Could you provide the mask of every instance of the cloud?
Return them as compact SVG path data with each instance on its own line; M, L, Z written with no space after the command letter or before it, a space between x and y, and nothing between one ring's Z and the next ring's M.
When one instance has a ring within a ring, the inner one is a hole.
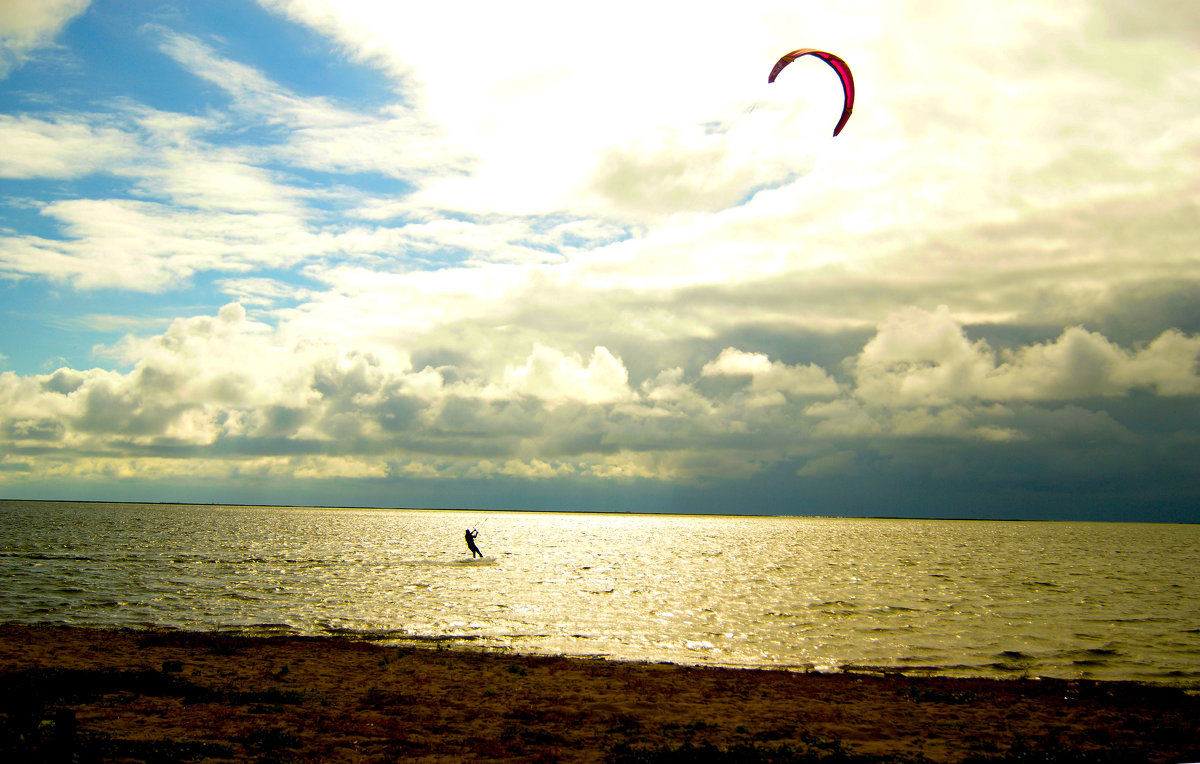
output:
M258 277L220 279L216 283L223 293L232 297L241 305L262 306L269 306L283 300L301 300L312 295L310 290L293 286L274 279Z
M11 272L69 281L81 288L120 286L127 289L158 290L175 285L200 271L245 270L254 267L288 265L319 253L343 249L334 236L316 236L305 227L299 191L277 182L272 174L254 165L244 150L218 148L197 140L196 134L212 124L198 119L141 109L126 109L107 119L104 128L66 119L51 121L25 117L0 117L0 131L24 149L17 158L0 159L0 173L29 178L78 177L93 172L105 172L113 179L131 181L130 195L143 198L70 198L40 203L41 216L57 225L62 237L49 238L22 234L0 238L0 268Z
M856 454L852 451L839 451L815 458L808 461L797 471L798 475L806 477L824 477L831 476L852 475L858 472Z
M198 272L290 267L306 260L329 256L377 258L405 254L419 258L437 257L448 249L462 248L469 257L536 262L546 259L549 245L579 246L596 236L612 238L602 223L571 219L544 226L541 221L485 221L411 220L427 213L406 205L392 214L404 218L399 226L330 223L329 205L345 203L334 193L312 190L277 166L342 173L378 172L412 179L428 173L462 173L462 156L439 149L428 125L422 126L410 110L394 107L397 116L372 115L341 108L321 97L300 97L272 82L255 69L221 57L197 39L151 27L164 40L162 48L198 74L226 89L234 97L230 112L196 117L125 103L104 118L0 116L0 139L19 149L0 158L0 174L16 178L76 178L100 172L129 187L119 198L78 198L42 203L42 215L58 224L62 239L19 235L0 240L0 266L9 272L68 280L81 289L113 286L154 291L176 286ZM385 203L356 194L366 220ZM263 124L275 124L279 131L265 143L260 142Z
M702 370L702 374L707 376L728 375L764 376L770 373L772 369L772 363L766 355L761 353L747 353L731 347L723 350L717 359L705 365Z
M856 391L861 399L885 404L938 405L973 396L994 366L985 342L969 342L960 324L950 315L948 308L941 306L934 314L913 307L890 315L858 357L855 367Z
M1139 348L1123 349L1094 333L1070 329L1057 339L994 350L983 340L972 340L949 311L904 310L890 318L848 360L849 383L840 386L816 364L783 364L763 352L727 346L691 366L660 370L635 385L621 356L600 345L587 356L544 344L522 349L508 343L460 348L452 364L413 366L410 345L379 337L317 335L282 320L276 327L253 319L240 304L231 303L213 315L176 320L162 333L127 337L106 351L130 371L60 369L45 375L0 374L0 443L21 465L0 480L24 480L29 473L70 481L121 475L147 480L202 474L213 480L421 480L648 481L682 487L770 475L779 468L800 481L826 481L852 475L864 485L926 470L935 444L944 443L943 472L958 479L989 449L1022 445L1004 459L1038 453L1082 477L1088 453L1107 469L1116 469L1105 450L1138 448L1148 435L1116 405L1133 391L1195 397L1197 338L1170 332ZM454 339L437 325L429 329L445 347Z
M159 155L160 164L144 164L124 174L135 176L138 189L153 197L167 200L172 210L188 211L197 210L209 212L256 213L298 216L297 192L276 182L269 173L251 164L235 152L227 152L223 158L219 151L163 151Z
M628 374L622 362L605 347L596 347L586 365L578 355L569 356L553 348L537 345L523 365L507 367L504 374L505 387L517 393L537 397L552 404L567 401L575 401L588 404L603 404L628 400L632 394L627 385Z
M813 364L798 367L776 362L771 362L765 354L743 352L731 347L723 350L716 360L704 365L701 371L702 376L738 376L747 375L752 377L748 392L753 406L765 406L783 404L788 398L813 397L833 397L839 392L838 385L825 370Z
M296 476L343 481L534 481L543 486L644 480L688 489L725 480L808 487L851 475L856 483L1012 474L1049 484L1055 469L1028 465L1039 458L1080 479L1124 449L1174 464L1165 440L1186 440L1186 402L1197 395L1200 129L1190 110L1200 65L1192 12L1177 4L994 3L982 10L937 2L857 3L798 10L788 1L746 8L532 3L455 6L283 0L261 3L280 17L306 24L391 85L366 106L332 83L322 96L287 87L266 58L238 58L239 29L144 27L159 65L175 69L183 102L138 103L130 90L72 113L68 94L25 99L45 109L0 116L1 176L16 181L0 246L0 273L59 290L157 291L177 305L212 299L184 291L212 286L238 303L161 327L126 307L54 326L134 333L94 355L118 368L0 376L0 439L22 466L42 475L200 475L249 480ZM842 92L826 65L794 66L772 87L764 79L776 56L808 41L844 54L859 79L859 106L841 137L829 137Z
M599 210L627 220L649 221L679 213L696 214L710 213L740 205L761 190L782 186L802 175L811 168L811 160L788 150L789 143L798 141L797 131L783 129L795 116L784 111L762 109L727 121L663 129L648 137L638 137L604 150L583 192L600 200Z
M60 224L68 238L62 240L28 236L0 239L0 263L8 271L72 281L78 288L116 287L152 291L174 285L200 271L246 270L252 267L278 267L292 264L336 246L336 241L308 233L290 216L279 214L245 215L228 211L188 211L149 201L78 199L48 203L41 213Z
M0 142L7 147L0 159L0 177L17 179L40 178L73 178L121 166L137 156L137 143L126 133L116 128L88 123L85 118L75 116L46 120L25 116L0 115Z
M1200 391L1200 336L1187 336L1175 330L1164 332L1143 348L1126 351L1099 334L1077 327L1069 327L1055 340L996 353L985 341L971 341L944 305L932 312L911 308L892 314L855 360L856 396L876 404L909 406L940 405L960 401L1062 400L1122 395L1138 389L1149 389L1160 395L1197 395Z
M697 201L710 210L726 206L765 183L746 162L747 148L767 142L740 141L732 153L712 125L758 121L739 119L755 94L745 83L760 81L783 45L761 15L713 6L681 13L674 8L621 3L601 10L584 6L565 8L547 2L521 3L501 11L480 3L469 6L470 25L461 24L462 11L436 7L396 6L384 12L374 3L266 2L264 4L337 40L352 55L392 74L412 106L452 144L472 157L471 173L424 183L412 201L422 207L505 214L546 214L589 205L640 219L652 210L635 202L657 205L665 214ZM621 55L584 53L576 43L584 29L588 38L608 40L622 50ZM780 2L767 10L781 26L796 18L795 10Z
M88 7L90 0L10 0L0 6L0 78L7 76L13 69L21 65L32 51L51 42L65 26Z
M115 332L146 331L161 329L170 323L171 319L138 315L126 315L103 313L92 313L70 317L56 318L46 317L42 319L49 325L71 332L87 330L105 333Z
M336 173L377 172L401 178L411 178L429 174L461 174L471 166L469 156L450 147L433 124L423 120L411 109L395 103L375 114L343 108L323 97L302 97L275 83L254 68L218 55L214 49L194 37L160 29L163 51L194 74L225 90L233 98L232 109L243 120L259 125L273 125L279 130L279 141L262 148L267 155L290 166Z
M230 105L203 118L127 108L120 142L137 147L138 163L114 170L141 197L145 239L112 237L65 206L46 207L46 214L66 226L74 246L24 237L5 242L2 256L13 272L72 279L81 288L121 284L160 291L203 271L287 268L333 256L381 264L409 259L437 268L453 262L562 263L553 279L587 289L687 289L718 284L727 305L675 302L672 329L773 320L828 326L870 326L919 293L926 308L944 302L975 318L1003 320L1032 311L1054 311L1045 320L1086 322L1118 286L1180 267L1194 269L1194 259L1156 254L1169 241L1183 254L1198 227L1181 225L1180 182L1187 177L1186 130L1124 153L1134 121L1114 115L1070 123L1070 144L1044 134L1053 120L1076 119L1059 108L1030 112L1020 93L964 105L948 91L993 93L997 76L1037 83L1039 103L1056 103L1082 80L1107 90L1118 86L1076 61L1064 61L1051 75L1012 52L1052 45L1087 9L994 11L985 26L960 13L920 24L963 23L964 39L952 52L975 65L948 69L949 83L916 73L932 53L911 50L899 36L880 34L888 19L912 24L898 5L854 34L881 35L876 45L848 38L844 52L864 72L857 133L830 140L820 115L826 86L840 98L836 79L819 62L786 92L759 82L786 37L753 13L693 17L685 23L706 35L743 24L756 41L706 48L703 36L688 43L686 55L661 41L622 58L583 56L531 27L520 56L488 57L491 34L446 44L436 31L450 28L449 11L402 9L394 19L380 17L378 6L298 2L267 5L319 30L396 78L398 102L370 113L325 97L300 96L198 37L150 26L172 59L230 96ZM340 198L308 188L279 167L341 173L378 172L405 179L412 189L391 197L358 192ZM611 17L589 19L620 38L654 37L654 19L640 10L635 30ZM1161 200L1176 199L1176 213L1132 200L1159 177L1169 180ZM1142 230L1153 253L1131 258L1113 221ZM914 114L939 131L902 139L889 118ZM130 264L108 273L88 261L92 252L118 249ZM531 5L514 11L552 23L579 23L552 8ZM91 200L98 215L130 216L129 199ZM176 210L182 222L198 212L213 214L210 226L170 224ZM931 100L956 110L946 124L929 118ZM266 141L249 143L240 130L268 126ZM1001 123L1013 129L1002 153L993 150ZM83 123L92 140L108 139L110 127ZM647 71L668 73L670 86L648 85ZM611 91L630 101L619 108L598 104ZM1172 100L1149 92L1132 110ZM351 199L355 205L339 220L328 207ZM836 15L805 16L806 24L835 25ZM57 167L75 166L65 137ZM1077 183L1081 167L1096 174L1097 182ZM822 134L818 149L798 125ZM1034 202L1044 211L1032 217L1018 212ZM1107 96L1087 108L1112 109ZM783 4L776 20L795 18ZM978 78L977 88L952 78ZM87 157L122 156L81 150Z
M817 420L813 431L818 436L834 438L856 438L875 435L883 431L883 426L858 401L851 399L840 399L832 401L811 404L803 411L806 417Z

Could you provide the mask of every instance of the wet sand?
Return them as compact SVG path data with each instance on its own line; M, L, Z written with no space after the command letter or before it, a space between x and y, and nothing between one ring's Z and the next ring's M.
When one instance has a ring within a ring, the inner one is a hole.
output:
M1200 698L1179 690L1131 683L925 678L855 674L823 675L388 647L344 640L308 638L243 638L217 634L0 625L0 757L7 761L395 761L450 762L466 760L572 762L673 761L1038 761L1200 761Z

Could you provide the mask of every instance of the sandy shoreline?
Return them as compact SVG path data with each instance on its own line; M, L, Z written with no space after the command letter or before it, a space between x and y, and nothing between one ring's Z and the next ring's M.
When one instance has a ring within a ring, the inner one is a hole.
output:
M1135 684L1033 680L1012 681L805 674L387 647L342 640L307 638L242 638L215 634L0 625L0 753L6 760L237 761L784 761L1200 761L1200 698L1176 690Z

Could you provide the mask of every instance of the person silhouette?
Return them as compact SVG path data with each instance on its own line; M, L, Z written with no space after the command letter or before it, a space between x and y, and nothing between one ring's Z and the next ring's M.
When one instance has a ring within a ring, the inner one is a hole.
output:
M477 555L482 558L484 556L477 547L474 540L478 535L478 531L468 529L465 533L465 537L466 543L472 553L472 560Z

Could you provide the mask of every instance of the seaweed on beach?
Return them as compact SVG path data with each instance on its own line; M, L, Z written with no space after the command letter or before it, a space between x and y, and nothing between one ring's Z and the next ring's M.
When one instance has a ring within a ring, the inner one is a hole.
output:
M107 696L121 694L157 697L178 697L185 703L222 703L244 706L299 703L304 699L300 692L279 690L235 691L214 689L191 682L177 675L177 666L165 665L162 671L150 670L24 669L0 674L0 754L16 755L17 760L74 761L94 761L128 758L149 762L167 762L230 757L233 749L227 744L205 741L161 741L129 740L88 733L79 733L72 706Z
M64 706L48 707L45 694L37 698L25 697L23 705L19 696L5 695L0 726L0 756L9 761L71 762L78 764L116 760L133 760L153 764L220 758L228 759L234 755L234 749L228 744L210 741L130 740L92 732L80 732L74 710Z
M0 667L0 761L187 761L220 759L272 764L311 761L445 761L454 760L661 762L723 762L829 764L1059 764L1200 761L1195 735L1200 699L1182 689L1107 682L835 675L697 668L431 650L402 652L340 640L247 639L171 634L166 645L140 645L146 633L9 626L0 627L0 655L10 656ZM214 659L212 650L229 648L231 655Z
M208 741L128 740L99 735L82 735L75 744L68 760L81 762L121 760L134 760L150 764L168 764L175 762L233 758L235 754L233 747L228 744Z
M823 745L812 746L772 745L740 743L725 747L710 744L694 745L690 742L679 746L666 745L656 748L637 748L622 744L612 747L606 760L607 764L933 764L937 761L918 754L898 755L893 753L878 755L858 753L837 741L828 741ZM1021 743L1001 753L983 753L957 760L961 764L1133 764L1148 760L1137 751L1124 748L1096 751L1083 751L1064 749L1048 741Z
M96 697L124 692L148 696L169 696L181 698L184 703L229 703L239 705L262 704L287 704L303 702L303 693L289 690L236 691L211 688L191 682L171 671L158 671L150 669L130 670L52 669L26 669L0 674L0 693L5 699L0 705L0 713L34 709L50 705L85 701Z
M689 742L679 746L666 745L651 749L634 748L624 744L615 747L609 752L608 764L674 764L711 762L733 764L854 764L864 763L881 764L885 759L881 758L858 756L839 744L831 747L818 747L740 743L725 747L707 744L697 746ZM894 757L888 757L886 761L901 764L921 764L921 760L898 760Z

